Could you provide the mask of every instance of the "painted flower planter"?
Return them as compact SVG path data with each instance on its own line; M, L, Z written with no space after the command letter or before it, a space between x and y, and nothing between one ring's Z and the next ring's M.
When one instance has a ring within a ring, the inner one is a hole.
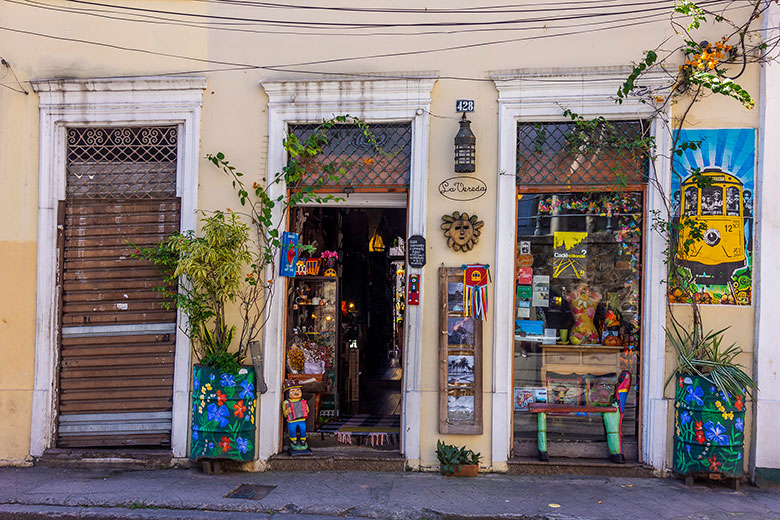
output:
M731 397L729 401L707 381L700 377L691 375L678 375L676 386L674 452L673 461L674 471L684 475L699 473L716 473L729 477L736 477L743 474L744 417L746 406L744 396Z
M228 459L238 461L250 461L254 457L256 418L255 373L253 367L242 367L237 374L229 374L211 367L195 365L193 369L193 396L191 450L190 459L209 458Z

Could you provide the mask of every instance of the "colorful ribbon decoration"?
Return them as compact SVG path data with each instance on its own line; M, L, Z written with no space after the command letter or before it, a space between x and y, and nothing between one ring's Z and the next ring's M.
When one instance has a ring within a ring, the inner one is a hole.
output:
M463 295L464 294L464 313L465 317L472 316L485 321L488 308L488 298L487 285L490 278L489 268L489 264L471 264L469 265L462 265L464 272Z

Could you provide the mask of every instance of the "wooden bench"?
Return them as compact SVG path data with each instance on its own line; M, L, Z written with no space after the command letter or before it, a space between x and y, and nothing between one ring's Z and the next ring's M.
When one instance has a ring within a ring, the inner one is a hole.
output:
M547 413L600 413L604 421L610 454L610 460L615 463L622 463L625 459L622 452L622 446L620 440L620 424L622 415L617 406L591 406L545 403L529 403L528 408L529 412L537 414L537 426L539 459L546 463L549 459L547 448L547 428L546 423Z

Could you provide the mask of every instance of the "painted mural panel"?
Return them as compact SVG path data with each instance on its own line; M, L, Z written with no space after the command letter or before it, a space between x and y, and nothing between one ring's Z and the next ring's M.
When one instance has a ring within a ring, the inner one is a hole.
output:
M734 129L680 130L679 143L696 142L696 149L688 149L673 158L672 209L675 218L685 215L702 224L703 236L694 239L687 251L681 245L690 238L690 230L683 229L675 239L678 243L677 262L681 267L682 281L669 287L672 303L685 303L687 297L679 284L687 285L699 303L725 305L750 305L752 301L753 227L753 207L755 183L756 143L756 129ZM694 181L693 174L698 171L707 180L703 183Z

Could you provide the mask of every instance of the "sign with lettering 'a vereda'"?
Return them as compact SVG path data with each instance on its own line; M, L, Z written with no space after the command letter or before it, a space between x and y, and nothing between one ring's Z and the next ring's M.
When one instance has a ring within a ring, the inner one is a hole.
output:
M439 184L439 191L442 196L451 200L462 201L467 201L476 199L482 197L487 191L487 186L482 180L475 177L465 176L457 176L446 179Z

